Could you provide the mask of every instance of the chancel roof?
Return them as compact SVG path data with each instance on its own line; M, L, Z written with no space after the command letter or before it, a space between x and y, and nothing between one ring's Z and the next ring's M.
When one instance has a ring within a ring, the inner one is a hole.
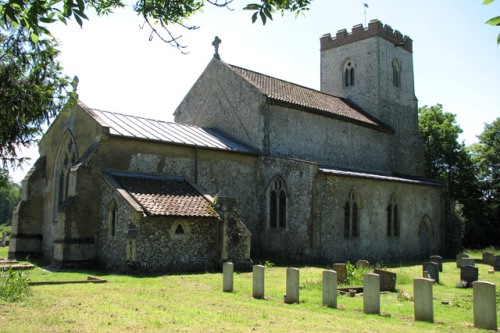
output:
M345 99L292 83L256 72L232 65L226 64L229 68L252 84L273 101L279 103L286 105L290 105L301 108L327 116L342 118L346 120L355 122L384 131L392 131L388 126L361 110Z
M109 128L109 134L112 135L147 140L207 148L228 151L244 153L255 153L252 149L227 137L221 133L213 129L209 129L195 126L144 118L142 117L88 108L81 104L84 109L88 113L102 125Z
M195 187L182 177L172 177L157 175L149 175L133 173L119 172L105 172L105 174L111 182L117 189L126 191L126 195L130 196L140 206L147 216L186 217L219 218L218 214L212 207L212 202L199 191Z

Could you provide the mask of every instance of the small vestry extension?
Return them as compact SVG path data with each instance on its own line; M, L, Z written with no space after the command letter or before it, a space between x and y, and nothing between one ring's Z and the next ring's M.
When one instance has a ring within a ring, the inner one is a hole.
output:
M351 33L341 29L333 38L329 33L321 38L321 92L226 63L216 54L175 111L175 123L92 109L79 102L70 112L59 114L39 144L40 157L23 181L22 200L15 212L9 256L44 255L57 265L94 264L114 271L175 272L212 269L227 259L245 265L253 257L269 258L278 257L304 262L356 260L360 258L385 261L410 259L442 252L445 246L444 190L441 183L423 178L423 155L417 120L418 107L414 91L412 40L374 19L367 27L355 26Z

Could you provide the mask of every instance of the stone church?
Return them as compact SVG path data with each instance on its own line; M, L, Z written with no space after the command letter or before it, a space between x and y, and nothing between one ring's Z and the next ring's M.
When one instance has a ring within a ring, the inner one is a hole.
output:
M23 181L22 200L15 212L9 252L10 257L43 256L60 266L91 264L115 271L162 272L200 271L218 268L225 259L248 265L252 258L285 259L306 263L364 259L385 261L412 259L442 252L445 245L444 214L444 191L442 183L423 178L423 149L418 130L417 116L418 108L414 90L412 39L373 19L366 27L355 25L350 33L342 29L333 36L326 34L320 38L321 72L321 91L315 90L227 63L220 59L217 42L215 55L176 110L174 123L88 108L81 102L56 118L39 143L40 156Z

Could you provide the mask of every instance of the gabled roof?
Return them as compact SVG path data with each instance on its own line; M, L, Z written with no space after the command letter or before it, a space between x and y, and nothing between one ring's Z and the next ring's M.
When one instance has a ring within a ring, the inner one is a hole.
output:
M104 172L104 174L117 190L122 190L139 205L147 216L184 217L218 218L219 216L216 211L212 208L212 202L200 192L195 187L182 177L170 177L158 175L151 175L123 172Z
M242 77L257 88L273 102L280 104L293 106L327 116L341 118L383 131L392 132L391 128L375 118L366 113L345 99L292 83L256 72L232 65L226 64L231 70Z
M218 131L200 127L175 123L112 112L95 109L91 109L80 103L80 106L102 126L109 128L109 135L118 136L176 144L186 145L219 150L243 153L255 153L255 151L247 146L225 136Z

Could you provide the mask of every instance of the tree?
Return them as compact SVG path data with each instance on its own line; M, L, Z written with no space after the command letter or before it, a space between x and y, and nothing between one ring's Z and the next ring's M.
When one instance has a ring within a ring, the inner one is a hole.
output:
M8 178L8 173L4 170L0 170L3 175L7 175L8 180L4 183L0 185L0 224L10 224L12 216L12 212L15 207L20 199L20 185L13 182Z
M480 200L481 194L476 177L477 169L466 146L458 142L458 137L462 130L456 121L455 115L444 111L441 103L431 107L425 106L419 109L419 127L424 145L424 168L426 176L442 180L445 184L451 201L447 203L449 210L450 219L456 219L451 215L460 215L465 224L465 231L472 235L470 231L474 225L478 224L481 215L482 207ZM476 239L476 237L470 237L465 240Z
M477 175L482 195L481 198L484 204L483 215L483 223L484 227L487 231L488 239L492 239L490 245L500 245L500 233L499 229L500 217L500 118L498 118L490 124L486 124L483 132L478 136L479 142L471 147L474 163L478 166L478 171Z
M35 42L43 34L51 34L47 25L58 20L64 22L73 18L81 27L87 18L88 9L92 7L98 15L107 15L117 8L125 6L122 0L4 0L0 5L0 17L4 23L23 27L32 33L32 37ZM180 27L190 30L199 28L185 23L195 12L201 12L206 5L212 5L217 7L230 9L233 0L178 0L174 1L160 0L138 0L133 6L133 10L144 19L144 23L151 28L151 39L155 34L164 41L181 49L185 47L179 43L180 35L174 35L171 27ZM263 24L272 17L273 13L278 12L282 14L286 12L292 12L299 14L307 10L312 0L261 0L260 3L253 3L246 5L245 9L254 12L251 21L255 22L259 16ZM163 30L158 31L157 26Z
M40 38L36 43L32 41L29 31L21 26L14 30L12 27L0 28L0 44L1 48L0 63L0 118L2 122L0 129L0 157L1 167L16 166L23 162L24 158L18 156L19 146L29 146L42 131L42 125L47 122L64 108L67 103L76 100L76 80L72 81L62 74L62 69L57 59L59 53L55 40L51 38Z
M496 16L496 17L490 19L485 23L495 26L500 26L500 16ZM484 0L483 3L483 5L487 5L491 4L494 0ZM497 43L500 44L500 33L497 38Z

